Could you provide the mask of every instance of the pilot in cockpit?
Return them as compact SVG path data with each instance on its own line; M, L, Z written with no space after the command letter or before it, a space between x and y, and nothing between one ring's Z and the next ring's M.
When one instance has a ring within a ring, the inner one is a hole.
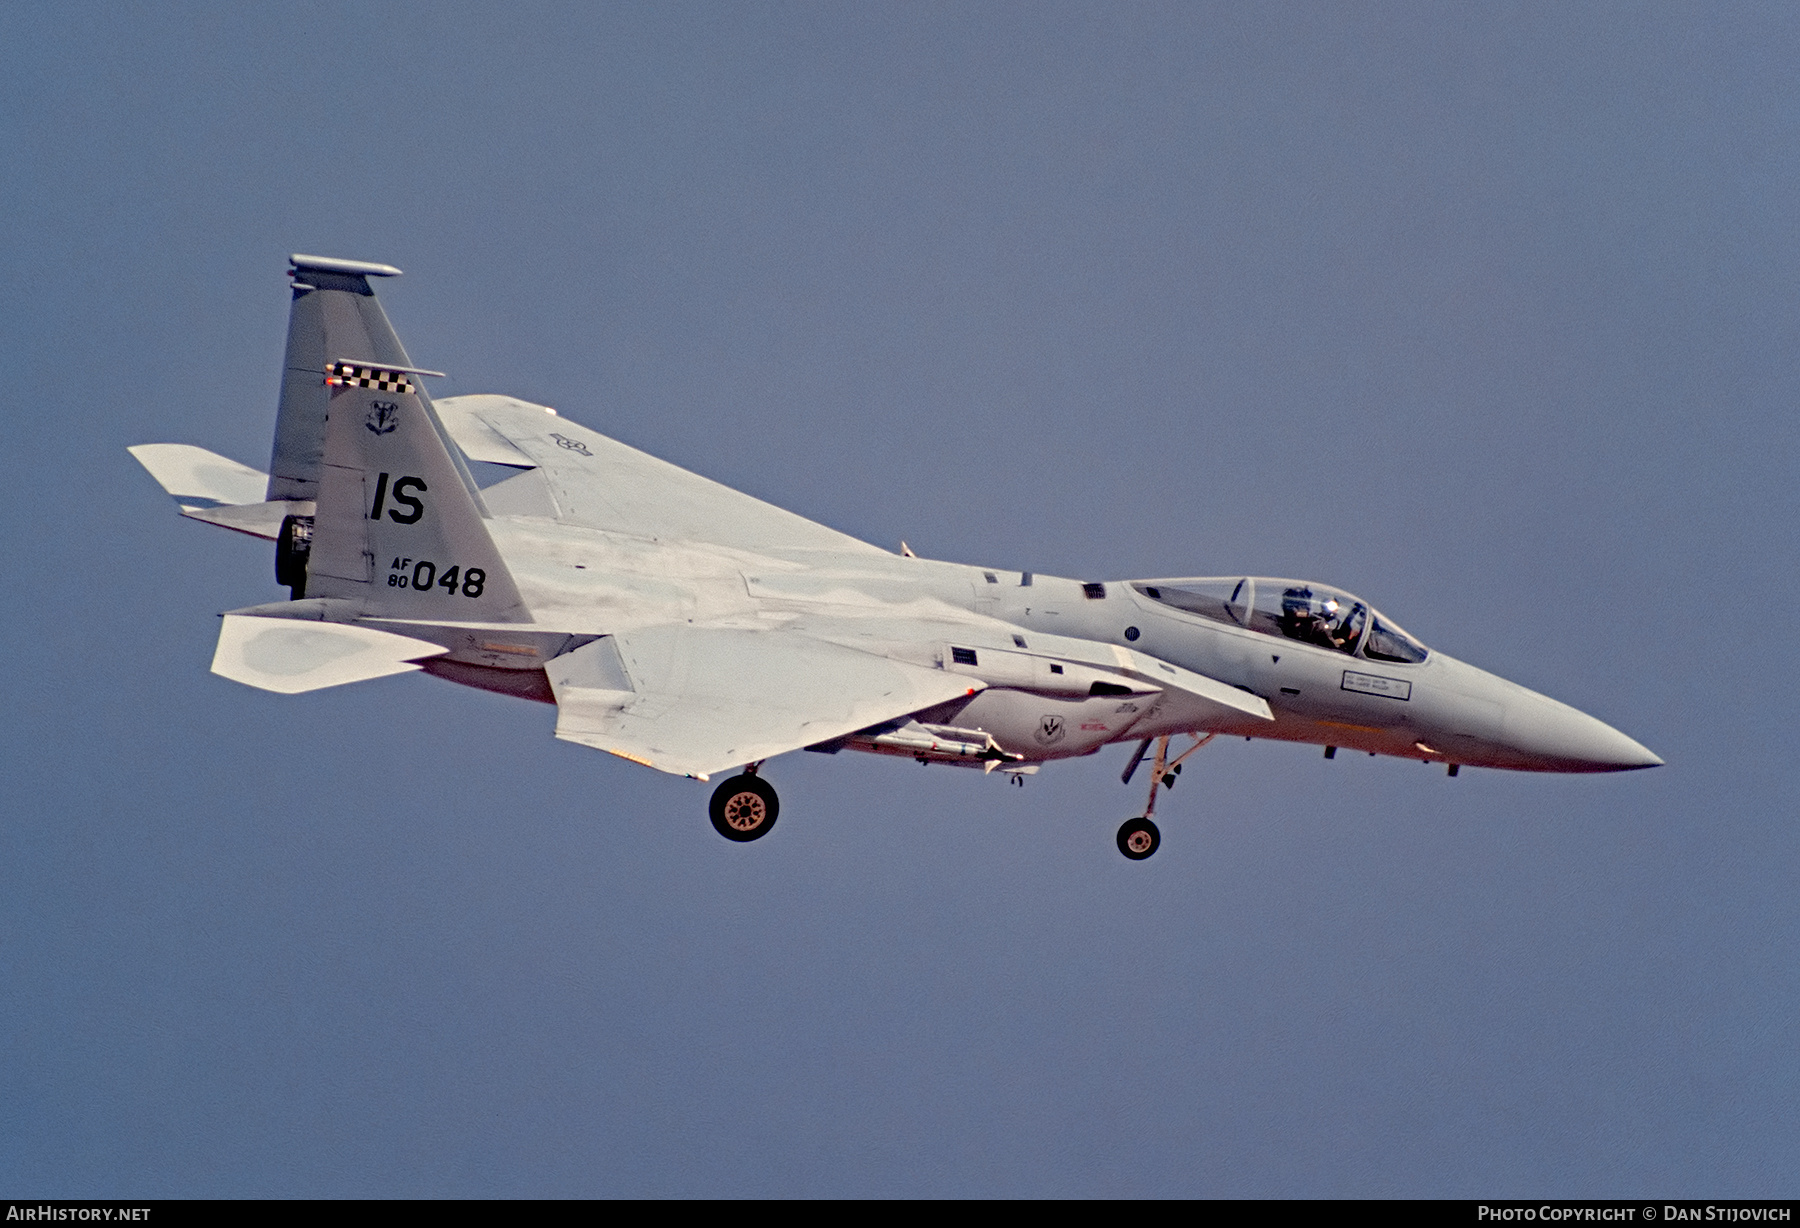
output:
M1348 621L1338 600L1333 597L1326 597L1319 605L1316 621L1317 640L1313 641L1323 647L1342 650L1347 636L1345 629Z
M1314 618L1312 603L1313 592L1307 586L1286 589L1282 594L1280 628L1285 637L1305 642L1313 642Z
M1358 603L1354 603L1337 622L1332 634L1332 645L1336 650L1347 653L1353 652L1360 636L1367 618L1366 607Z
M1347 608L1336 596L1317 597L1309 587L1287 589L1283 594L1281 628L1283 634L1289 638L1340 652L1351 652L1365 622L1364 608L1358 603Z

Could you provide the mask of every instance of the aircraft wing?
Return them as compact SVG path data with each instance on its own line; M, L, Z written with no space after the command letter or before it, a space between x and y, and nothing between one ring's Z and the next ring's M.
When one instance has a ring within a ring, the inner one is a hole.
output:
M556 737L590 746L669 773L706 779L713 773L842 736L980 690L980 681L836 645L791 631L704 628L674 624L604 637L551 661L546 668L560 709Z
M762 552L794 549L887 554L876 547L651 456L560 417L546 407L496 395L468 395L434 402L446 429L470 458L539 471L559 521L647 538L692 541Z

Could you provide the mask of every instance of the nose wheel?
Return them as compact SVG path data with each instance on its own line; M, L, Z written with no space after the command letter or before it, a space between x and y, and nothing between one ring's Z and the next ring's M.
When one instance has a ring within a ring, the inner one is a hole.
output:
M779 804L775 790L760 777L747 772L724 781L714 792L709 808L712 824L719 834L735 842L750 842L765 836L777 820Z
M1128 859L1139 861L1146 859L1153 855L1160 845L1160 833L1155 823L1145 816L1127 820L1118 830L1117 843L1120 852Z
M1159 790L1168 790L1174 787L1184 762L1195 752L1212 741L1217 734L1209 733L1203 736L1194 733L1194 743L1172 759L1169 755L1170 736L1145 737L1130 758L1121 777L1122 783L1128 784L1154 743L1155 752L1149 795L1144 814L1126 821L1117 831L1118 850L1127 858L1136 861L1146 860L1160 848L1160 831L1152 820Z

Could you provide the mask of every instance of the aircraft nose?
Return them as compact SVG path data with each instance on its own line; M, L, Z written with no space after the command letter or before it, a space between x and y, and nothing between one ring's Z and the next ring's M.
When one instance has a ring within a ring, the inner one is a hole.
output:
M1506 717L1507 740L1517 750L1553 770L1580 772L1603 772L1633 770L1663 765L1663 760L1629 736L1584 712L1534 693L1527 700L1522 696L1509 705Z

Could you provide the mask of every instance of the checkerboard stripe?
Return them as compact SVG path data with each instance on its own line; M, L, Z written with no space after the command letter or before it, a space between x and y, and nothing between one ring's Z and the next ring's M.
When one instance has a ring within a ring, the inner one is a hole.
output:
M338 362L327 365L325 383L330 386L371 389L388 392L411 393L415 390L408 373L368 366Z

